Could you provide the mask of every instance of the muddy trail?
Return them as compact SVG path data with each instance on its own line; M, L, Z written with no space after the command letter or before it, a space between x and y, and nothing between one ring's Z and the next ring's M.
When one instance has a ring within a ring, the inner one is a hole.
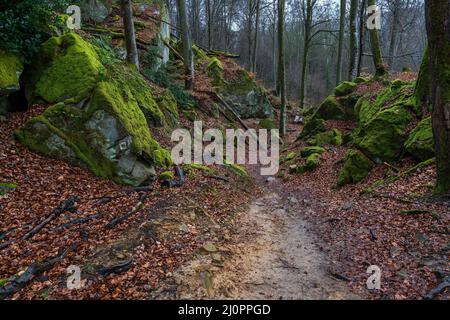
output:
M282 299L288 300L295 299L309 300L314 299L358 299L358 296L351 293L345 282L334 275L320 239L315 235L313 227L302 217L310 211L308 204L311 200L306 194L293 196L284 192L283 187L278 180L259 176L256 170L251 170L257 183L262 187L262 194L242 209L236 216L235 232L226 243L219 245L208 243L195 257L176 272L171 279L152 295L152 298L161 299Z

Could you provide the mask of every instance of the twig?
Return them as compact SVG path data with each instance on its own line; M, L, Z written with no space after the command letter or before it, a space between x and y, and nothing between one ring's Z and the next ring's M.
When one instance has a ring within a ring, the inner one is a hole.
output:
M87 216L75 219L72 220L59 226L55 227L52 231L57 232L61 231L74 225L84 223L94 219L96 219L104 215L104 213L98 213Z
M121 216L117 217L113 219L107 224L106 223L105 229L111 229L118 225L120 223L126 220L133 215L143 209L144 205L144 202L147 196L145 194L141 194L140 199L138 203L132 210Z

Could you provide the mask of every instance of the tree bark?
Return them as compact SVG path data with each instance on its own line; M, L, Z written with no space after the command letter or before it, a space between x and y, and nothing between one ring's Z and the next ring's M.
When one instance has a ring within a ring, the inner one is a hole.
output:
M432 117L432 123L436 155L437 171L437 180L435 192L438 194L448 194L450 191L450 58L449 54L450 50L450 0L425 0L427 32L428 36L429 63L430 73L432 75L431 94L431 103L433 108Z
M121 0L121 6L123 17L123 21L125 38L127 55L127 62L136 66L139 71L139 59L136 38L135 30L133 20L133 14L132 9L131 0Z
M348 79L352 80L356 78L357 76L358 52L358 12L359 0L351 0L350 3L350 28L349 26L350 34L349 45L350 53L349 60Z
M369 31L371 42L372 51L373 57L373 61L375 66L376 74L377 77L380 77L386 74L386 68L384 64L381 48L380 41L379 30L376 28L371 28ZM376 1L374 0L368 0L368 7L376 5Z
M342 64L343 48L344 39L345 33L345 29L346 7L346 0L341 0L340 3L340 25L339 30L338 51L337 65L336 74L336 85L339 85L341 81Z
M186 77L187 75L186 82L186 90L193 90L194 88L195 73L194 68L194 62L192 48L191 38L190 33L187 13L185 0L177 0L178 12L179 17L182 36L183 51L183 55L185 67Z
M400 25L400 16L402 0L394 0L392 14L393 15L392 22L391 34L389 50L389 56L387 62L387 63L391 70L395 69L394 68L395 59L397 48L397 38Z
M305 101L306 80L307 70L307 63L308 55L310 47L312 27L312 22L313 16L314 4L312 0L307 0L306 7L304 26L304 36L303 55L301 65L302 65L301 69L300 98L300 107L303 108Z
M252 66L251 70L252 72L256 72L257 59L258 41L259 32L260 12L260 1L262 0L255 0L257 1L256 6L256 10L255 27L253 47L253 51Z
M285 0L278 0L278 81L280 85L281 106L280 107L280 133L281 137L284 137L286 130L286 90L285 77L285 73L284 38L284 22Z
M360 11L360 15L359 20L360 18L359 33L359 44L358 61L357 72L357 76L360 76L362 71L363 59L365 36L365 31L366 29L364 23L365 25L365 18L366 0L362 0L361 3Z

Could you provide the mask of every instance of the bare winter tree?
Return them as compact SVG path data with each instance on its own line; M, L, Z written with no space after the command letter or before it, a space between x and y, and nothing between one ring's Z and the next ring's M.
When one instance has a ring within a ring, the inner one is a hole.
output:
M278 0L278 6L277 4L278 14L278 80L280 88L281 105L280 108L280 134L283 138L286 132L286 84L285 73L284 48L284 44L285 16L284 18L285 10L285 0Z
M337 85L341 82L342 62L344 42L345 31L346 13L346 5L347 1L345 0L341 0L340 3L340 25L339 30L338 51L337 67L336 74L336 85Z
M127 61L131 64L135 65L139 71L139 59L137 47L135 31L133 19L133 14L131 0L121 0L121 8L123 16L123 20L125 39L127 55Z
M383 58L380 41L379 31L377 27L373 26L371 26L369 30L372 52L373 60L376 71L376 76L382 76L386 74L386 68L384 63ZM368 6L373 8L377 5L375 0L368 0ZM369 12L370 14L374 14L373 12Z
M183 50L183 55L186 72L186 89L191 91L194 87L195 73L194 67L194 63L191 38L187 13L185 0L177 0L177 5L178 13L180 24L182 38Z
M351 80L357 77L358 53L358 16L359 0L350 0L350 10L349 19L350 23L349 32L350 33L349 40L349 61L348 78Z

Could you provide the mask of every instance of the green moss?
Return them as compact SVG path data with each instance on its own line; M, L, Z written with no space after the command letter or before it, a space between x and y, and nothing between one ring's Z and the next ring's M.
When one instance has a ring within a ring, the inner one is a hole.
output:
M435 155L434 146L431 116L421 121L411 132L408 139L405 143L405 148L408 153L416 159L420 161L424 161L433 158Z
M359 151L351 149L347 153L344 159L344 166L338 178L337 185L341 187L347 184L353 183L357 183L361 181L366 178L370 171L373 169L374 165L366 156Z
M305 147L300 153L303 158L306 158L313 154L321 154L327 151L324 148L316 146L311 146L309 147Z
M358 143L359 147L363 150L377 162L389 161L393 161L397 160L400 153L405 139L404 134L407 126L412 119L412 116L407 108L400 103L378 113L364 126L360 134L362 137Z
M242 68L237 71L236 77L233 80L226 83L223 89L230 94L237 95L246 94L251 91L257 88L254 78L244 69Z
M23 66L18 56L8 53L0 51L0 93L11 90L18 90L20 86L19 83L19 76L23 70Z
M13 190L17 188L17 184L9 182L0 182L0 196L2 196L8 192Z
M53 103L63 101L70 98L74 98L77 102L88 96L93 89L104 69L93 47L74 33L70 33L63 36L58 40L52 38L46 43L44 43L42 53L47 54L56 55L49 68L45 70L36 85L36 94L48 102Z
M204 171L210 173L212 173L214 170L211 168L207 166L201 164L195 163L190 163L192 164L187 164L184 166L185 170L195 170Z
M342 146L343 142L343 138L342 133L341 131L337 129L333 129L333 130L315 135L313 138L307 141L308 146L315 146L322 147L326 145Z
M275 124L273 119L269 118L265 118L267 119L264 119L259 122L259 126L264 129L269 129L267 130L275 129L277 128L276 124Z
M345 81L335 88L335 96L338 97L345 96L350 94L354 91L357 86L357 84L353 82Z
M173 171L166 171L162 173L161 173L159 177L159 180L163 181L168 180L173 180L175 175Z
M308 120L307 120L304 126L302 133L300 134L298 138L301 139L305 138L318 133L323 132L326 130L325 121L322 119L316 118L314 117Z
M197 113L193 110L183 110L183 114L185 117L187 119L192 122L196 121L197 119Z
M313 170L319 166L320 160L320 154L316 153L313 153L306 158L305 166L304 168L309 171L312 170Z
M289 152L288 154L280 159L280 163L288 163L295 159L298 155L294 152Z
M324 101L319 107L316 111L313 117L314 118L318 118L326 120L341 120L346 119L346 114L334 96L328 96Z
M208 75L214 79L213 84L215 86L220 86L224 84L224 79L223 81L222 75L223 67L221 61L216 57L214 57L210 59L207 67Z
M361 84L366 83L370 81L370 79L365 77L357 77L356 79L355 77L354 83L359 84Z
M235 164L229 163L225 161L224 165L233 172L233 173L242 178L249 178L250 176L250 175L245 168L237 164Z

